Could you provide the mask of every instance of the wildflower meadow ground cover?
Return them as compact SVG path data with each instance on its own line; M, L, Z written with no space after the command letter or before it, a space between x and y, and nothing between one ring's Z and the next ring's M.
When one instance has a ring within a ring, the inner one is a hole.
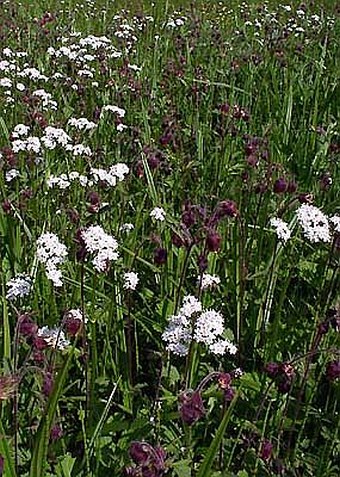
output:
M0 475L8 477L94 477L109 476L152 477L245 477L249 476L336 477L340 475L340 293L340 172L339 7L335 1L277 2L248 1L145 2L52 0L0 1L0 367Z

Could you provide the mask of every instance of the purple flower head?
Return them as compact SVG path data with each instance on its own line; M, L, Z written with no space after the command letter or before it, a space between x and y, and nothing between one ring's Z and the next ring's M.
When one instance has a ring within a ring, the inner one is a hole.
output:
M208 233L206 240L206 245L209 252L216 252L220 250L221 242L222 238L218 232L214 230L210 230Z
M328 363L326 369L326 374L327 378L331 381L335 381L335 380L340 378L340 361L335 360L333 361Z
M63 435L63 431L60 425L59 424L55 424L52 428L50 434L50 438L52 442L54 442L60 439Z
M277 376L279 370L279 366L278 364L273 362L270 362L266 364L264 368L264 372L271 378L273 378Z
M38 327L36 323L30 318L29 314L26 313L20 316L19 317L19 333L28 338L31 338L35 336L38 330Z
M43 381L43 385L42 390L44 395L47 397L50 395L53 389L54 381L53 376L50 372L46 372Z
M199 391L187 390L180 395L180 409L179 407L181 417L184 422L189 425L192 425L202 417L205 413L203 402L201 395Z
M283 193L287 191L288 184L284 178L280 178L275 181L273 188L274 193Z
M3 456L1 454L0 457L0 477L3 475L4 465L5 460Z
M267 460L270 459L271 455L272 455L273 445L269 440L265 439L261 445L260 456L263 460Z
M163 248L159 247L154 250L154 260L155 264L160 265L162 265L166 263L167 259L167 250Z
M125 475L133 477L163 477L166 468L165 465L166 453L164 449L160 447L154 447L146 442L134 441L131 445L129 451L130 456L136 465L136 468L131 467L125 468Z

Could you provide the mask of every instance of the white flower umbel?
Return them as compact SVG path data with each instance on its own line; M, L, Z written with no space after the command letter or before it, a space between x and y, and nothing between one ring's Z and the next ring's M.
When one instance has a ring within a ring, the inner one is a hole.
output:
M298 222L302 229L304 236L310 241L314 243L321 242L329 242L331 239L330 229L328 220L325 214L321 210L316 207L312 205L306 204L302 204L296 212Z
M210 352L217 355L222 355L226 353L233 354L237 352L237 347L227 339L224 339L223 334L225 332L224 319L221 313L214 310L202 310L202 306L198 299L192 296L186 296L184 302L177 315L173 315L169 317L168 325L162 335L162 339L166 344L166 349L171 352L178 355L183 356L187 355L191 344L192 340L207 346Z
M28 275L24 274L19 274L7 282L6 286L8 291L7 290L6 298L11 301L18 298L22 298L26 296L30 293L32 285L32 280Z
M165 219L166 214L163 208L157 207L155 207L150 213L150 217L156 220L157 221L164 221Z
M135 290L139 281L138 274L134 272L127 272L125 273L124 274L124 282L123 286L125 290Z
M56 235L52 233L45 233L40 236L37 241L37 250L36 254L38 261L42 263L45 267L46 273L49 279L53 282L56 287L62 286L62 275L59 266L65 261L67 254L67 249L65 245L61 243Z
M207 310L200 315L197 319L195 324L194 335L194 339L198 342L205 344L210 345L223 333L224 329L224 319L221 313L217 312L214 310Z
M47 325L38 330L37 335L43 339L46 343L49 346L60 350L64 350L70 345L70 341L66 339L64 332L59 328L54 328L50 329Z
M277 236L278 240L282 241L284 244L290 239L291 235L291 230L290 230L288 225L286 222L279 218L273 218L270 220L270 224L274 229Z
M115 261L119 258L119 254L117 251L118 243L114 237L106 233L103 228L97 225L89 227L81 232L81 235L85 243L86 250L89 252L94 254L93 264L96 269L100 272L106 271L110 262Z
M183 300L183 304L179 311L179 314L189 318L190 317L195 313L201 312L202 310L202 305L200 301L195 297L191 295L186 295Z
M201 289L204 290L208 289L213 288L220 284L221 280L220 279L217 275L211 275L207 273L203 273L202 277L202 281L199 276L198 279L198 285L200 284L200 280L201 281Z
M335 215L329 218L330 223L331 221L332 227L334 231L335 232L339 234L340 232L340 217L339 215Z

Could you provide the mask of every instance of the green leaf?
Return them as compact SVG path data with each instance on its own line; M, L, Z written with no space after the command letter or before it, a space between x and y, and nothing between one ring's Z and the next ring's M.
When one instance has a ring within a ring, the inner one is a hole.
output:
M7 477L16 477L16 474L13 459L11 453L11 452L8 441L6 438L5 433L1 419L0 420L0 454L4 457L5 463L5 468L4 466L5 471L4 475Z
M204 460L200 466L197 477L210 477L212 470L212 466L222 440L231 417L232 411L238 399L239 394L237 393L234 397L230 404L228 409L223 418L220 424L216 434L212 442L211 443Z
M45 467L47 460L47 454L51 428L53 424L55 413L56 413L57 405L63 390L64 384L74 351L76 343L76 340L66 359L63 367L57 377L53 391L48 401L45 415L41 421L38 429L32 456L30 471L29 477L43 477L45 474Z

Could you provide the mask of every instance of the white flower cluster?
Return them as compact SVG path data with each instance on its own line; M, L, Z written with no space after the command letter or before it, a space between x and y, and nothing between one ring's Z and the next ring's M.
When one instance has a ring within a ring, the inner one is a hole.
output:
M7 300L14 300L18 298L22 298L26 296L30 293L32 285L32 281L31 277L25 274L19 274L7 282L6 286L8 290L6 296Z
M282 241L284 244L290 239L291 235L291 230L290 230L288 225L286 222L279 218L273 218L270 220L270 224L275 230L275 232L278 238L278 240Z
M39 138L35 136L31 136L24 139L15 139L12 143L12 148L14 153L17 153L21 151L39 153L41 149L41 143Z
M45 341L47 345L56 349L64 350L70 345L70 341L66 339L64 332L58 327L50 329L47 325L43 327L38 329L37 335Z
M93 260L93 264L97 271L102 272L106 271L110 262L115 261L119 258L119 254L117 251L118 243L114 237L106 233L103 228L97 225L93 225L85 229L81 232L81 236L85 243L86 250L91 253L96 254Z
M52 95L44 90L45 89L38 89L31 94L36 97L37 97L41 100L41 104L44 110L45 109L57 110L58 105L56 101L52 100Z
M314 243L321 242L330 242L331 238L329 223L327 216L319 209L312 205L306 204L302 204L299 208L296 213L298 222L302 229L304 236L310 241Z
M30 130L30 127L23 124L19 124L14 127L11 137L12 136L13 139L17 139L21 137L22 136L27 136Z
M331 217L329 219L332 225L334 232L338 233L339 235L340 231L340 217L339 215L335 215Z
M17 169L11 169L7 171L5 175L5 180L6 182L10 182L21 174L19 172Z
M47 126L44 131L44 135L42 136L41 141L45 147L50 150L54 149L58 146L66 147L70 145L71 139L69 135L61 128L56 128L51 126Z
M118 117L122 118L124 117L126 113L125 109L119 107L114 105L104 105L101 111L101 116L102 116L104 112L110 112L116 114L117 114Z
M91 121L84 117L80 117L82 118L70 118L68 122L68 124L72 127L74 127L78 130L82 131L82 130L86 131L90 131L96 128L97 124Z
M156 207L150 212L149 216L157 221L164 221L165 219L166 214L163 208L157 207Z
M124 273L124 281L123 288L126 290L135 290L138 284L139 280L138 274L134 272L128 272Z
M212 275L207 273L203 273L202 280L198 276L198 285L199 285L201 281L201 289L204 290L208 289L213 288L220 284L221 280L219 279L221 278L216 275Z
M228 340L222 337L225 330L224 325L224 319L221 313L214 310L208 310L202 311L202 305L197 298L189 295L184 298L182 307L180 309L178 314L170 316L168 325L161 338L166 342L166 346L167 350L181 356L187 355L192 340L207 345L210 352L217 355L222 355L226 353L233 354L237 353L237 348Z
M91 186L100 181L109 186L114 187L118 181L123 181L129 172L129 167L123 163L119 163L112 166L108 170L97 168L91 168L89 174L92 178L89 177L74 171L68 174L65 173L58 176L51 175L47 180L47 185L51 188L56 187L60 189L66 189L71 186L71 182L78 180L82 187Z
M58 287L62 286L62 275L59 266L65 261L67 254L67 249L65 245L61 243L56 235L52 233L45 233L40 236L37 241L37 250L36 254L38 261L42 263L45 267L46 273L48 277L54 284L54 286Z

